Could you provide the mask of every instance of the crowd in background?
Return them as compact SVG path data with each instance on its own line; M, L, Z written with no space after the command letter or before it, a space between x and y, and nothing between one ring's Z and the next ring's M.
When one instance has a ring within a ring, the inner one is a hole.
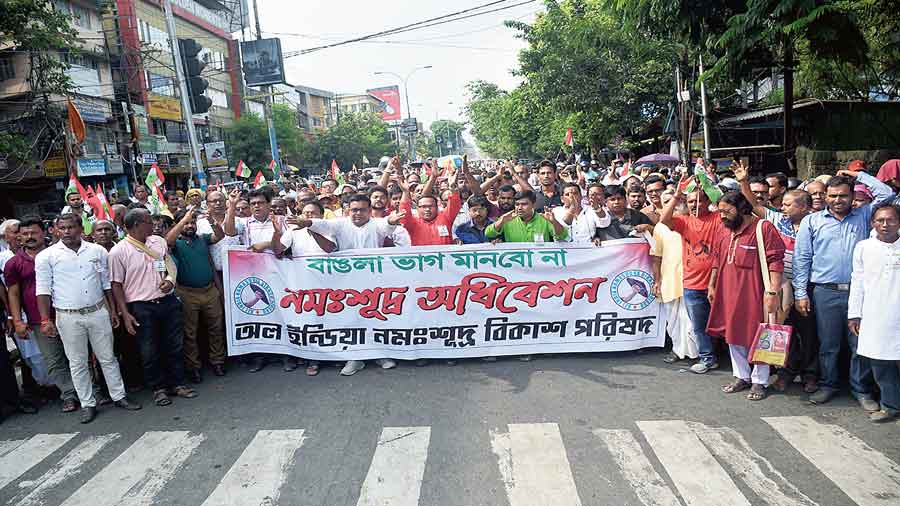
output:
M900 413L900 312L887 309L900 307L900 160L890 160L871 175L859 161L833 175L802 181L780 173L750 176L751 169L738 161L720 169L714 162L693 167L634 167L620 159L607 166L586 158L574 163L542 161L533 166L501 161L403 165L394 157L375 170L353 170L337 179L315 181L289 177L250 190L243 184L165 192L165 210L150 204L148 187L136 185L132 199L112 200L113 220L94 220L78 192L69 193L59 217L47 221L30 217L3 221L0 264L7 335L14 341L23 384L20 393L6 346L0 346L0 415L16 410L30 414L50 400L60 399L63 412L81 411L81 422L93 421L99 406L111 404L129 411L142 408L128 394L146 389L157 407L195 397L206 366L216 376L226 375L228 365L223 313L222 256L228 245L239 245L284 259L364 248L509 242L536 243L561 242L601 248L608 241L633 238L649 241L655 279L653 292L667 311L671 350L663 359L671 365L690 360L689 371L703 375L729 359L734 379L721 387L725 394L747 391L747 399L755 402L798 383L813 404L827 403L848 379L850 391L874 422L889 421ZM791 324L794 335L786 365L777 368L752 361L748 351L759 322ZM303 365L308 376L318 375L322 364L286 356L256 354L245 362L252 373L276 362L288 373ZM365 367L363 360L342 363L340 375L353 375ZM387 357L374 361L385 370L397 365Z

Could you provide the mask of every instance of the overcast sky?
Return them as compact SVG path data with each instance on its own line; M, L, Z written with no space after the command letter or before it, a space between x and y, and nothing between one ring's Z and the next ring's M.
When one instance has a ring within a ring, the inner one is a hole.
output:
M509 72L516 67L517 53L525 44L514 36L515 31L502 25L504 20L532 21L543 4L536 1L525 5L446 24L315 52L285 60L287 79L292 85L303 85L340 93L361 93L367 89L401 83L394 77L372 75L377 71L390 71L404 76L417 66L432 65L432 69L419 70L409 79L409 97L413 114L427 126L437 118L463 120L462 109L466 100L465 85L468 81L480 79L496 83L507 90L516 86L518 79ZM261 26L264 37L280 37L284 53L323 45L389 29L485 4L489 0L464 0L453 2L426 0L259 0ZM521 3L522 0L509 0L488 9ZM401 107L406 117L405 100Z

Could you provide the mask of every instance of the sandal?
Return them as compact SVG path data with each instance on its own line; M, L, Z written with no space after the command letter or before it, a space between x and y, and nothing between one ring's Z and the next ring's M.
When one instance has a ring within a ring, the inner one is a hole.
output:
M193 398L197 396L197 393L192 389L186 386L181 385L174 388L173 393L177 396L183 398Z
M750 387L750 383L747 382L742 379L738 378L733 382L729 384L722 386L721 391L728 394L740 392Z
M762 400L766 398L767 394L766 390L764 386L760 384L754 384L747 395L747 399L751 401L757 401Z
M315 376L319 374L319 366L317 365L311 365L306 368L306 375L309 376Z
M164 389L154 391L153 397L154 403L158 406L169 406L172 402L170 398L169 398Z

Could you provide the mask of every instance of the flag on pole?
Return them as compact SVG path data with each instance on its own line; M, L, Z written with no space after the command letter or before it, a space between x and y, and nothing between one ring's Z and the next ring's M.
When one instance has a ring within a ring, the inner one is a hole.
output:
M100 201L108 220L115 220L115 215L106 197L105 192L105 188L98 183L95 191Z
M572 129L568 128L566 132L565 139L565 145L567 145L571 147L574 147L574 142Z
M93 216L97 219L105 219L105 215L104 210L93 188L89 185L83 188L85 193L83 197L84 203L92 208Z
M364 164L368 165L370 163L368 159L364 154L362 160Z
M162 187L165 181L165 178L161 170L157 164L153 163L151 167L145 180L146 185L151 189L154 187Z
M82 117L72 101L67 99L67 111L69 127L77 143L81 143L84 141L86 133L86 128Z
M351 169L354 173L358 171L357 167L356 167L355 163L353 164L352 165L352 169Z
M254 180L253 185L254 189L260 188L260 187L264 186L267 182L261 170L260 172L258 172Z
M70 175L69 183L64 196L65 197L73 193L78 193L84 199L85 194L84 189L78 180L74 170Z
M251 171L241 159L235 168L235 176L241 178L249 178L251 175Z
M713 204L717 203L724 194L711 180L708 175L704 166L704 162L702 158L698 158L694 168L694 175L683 192L690 193L697 191L698 187L703 190Z
M335 180L340 185L345 183L343 175L335 159L333 158L331 168L331 178Z
M277 165L276 161L273 158L270 162L269 166L268 164L268 169L273 172L274 175L276 173Z

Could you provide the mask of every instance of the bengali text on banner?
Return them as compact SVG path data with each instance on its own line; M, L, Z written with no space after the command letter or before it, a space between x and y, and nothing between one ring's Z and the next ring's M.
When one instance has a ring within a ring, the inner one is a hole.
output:
M452 247L422 247L357 250L328 255L278 259L272 253L255 253L232 245L225 262L226 316L230 355L277 353L318 360L452 358L551 353L623 351L664 345L666 317L652 293L653 280L647 242L631 239L606 243L602 248L555 244L488 244Z

